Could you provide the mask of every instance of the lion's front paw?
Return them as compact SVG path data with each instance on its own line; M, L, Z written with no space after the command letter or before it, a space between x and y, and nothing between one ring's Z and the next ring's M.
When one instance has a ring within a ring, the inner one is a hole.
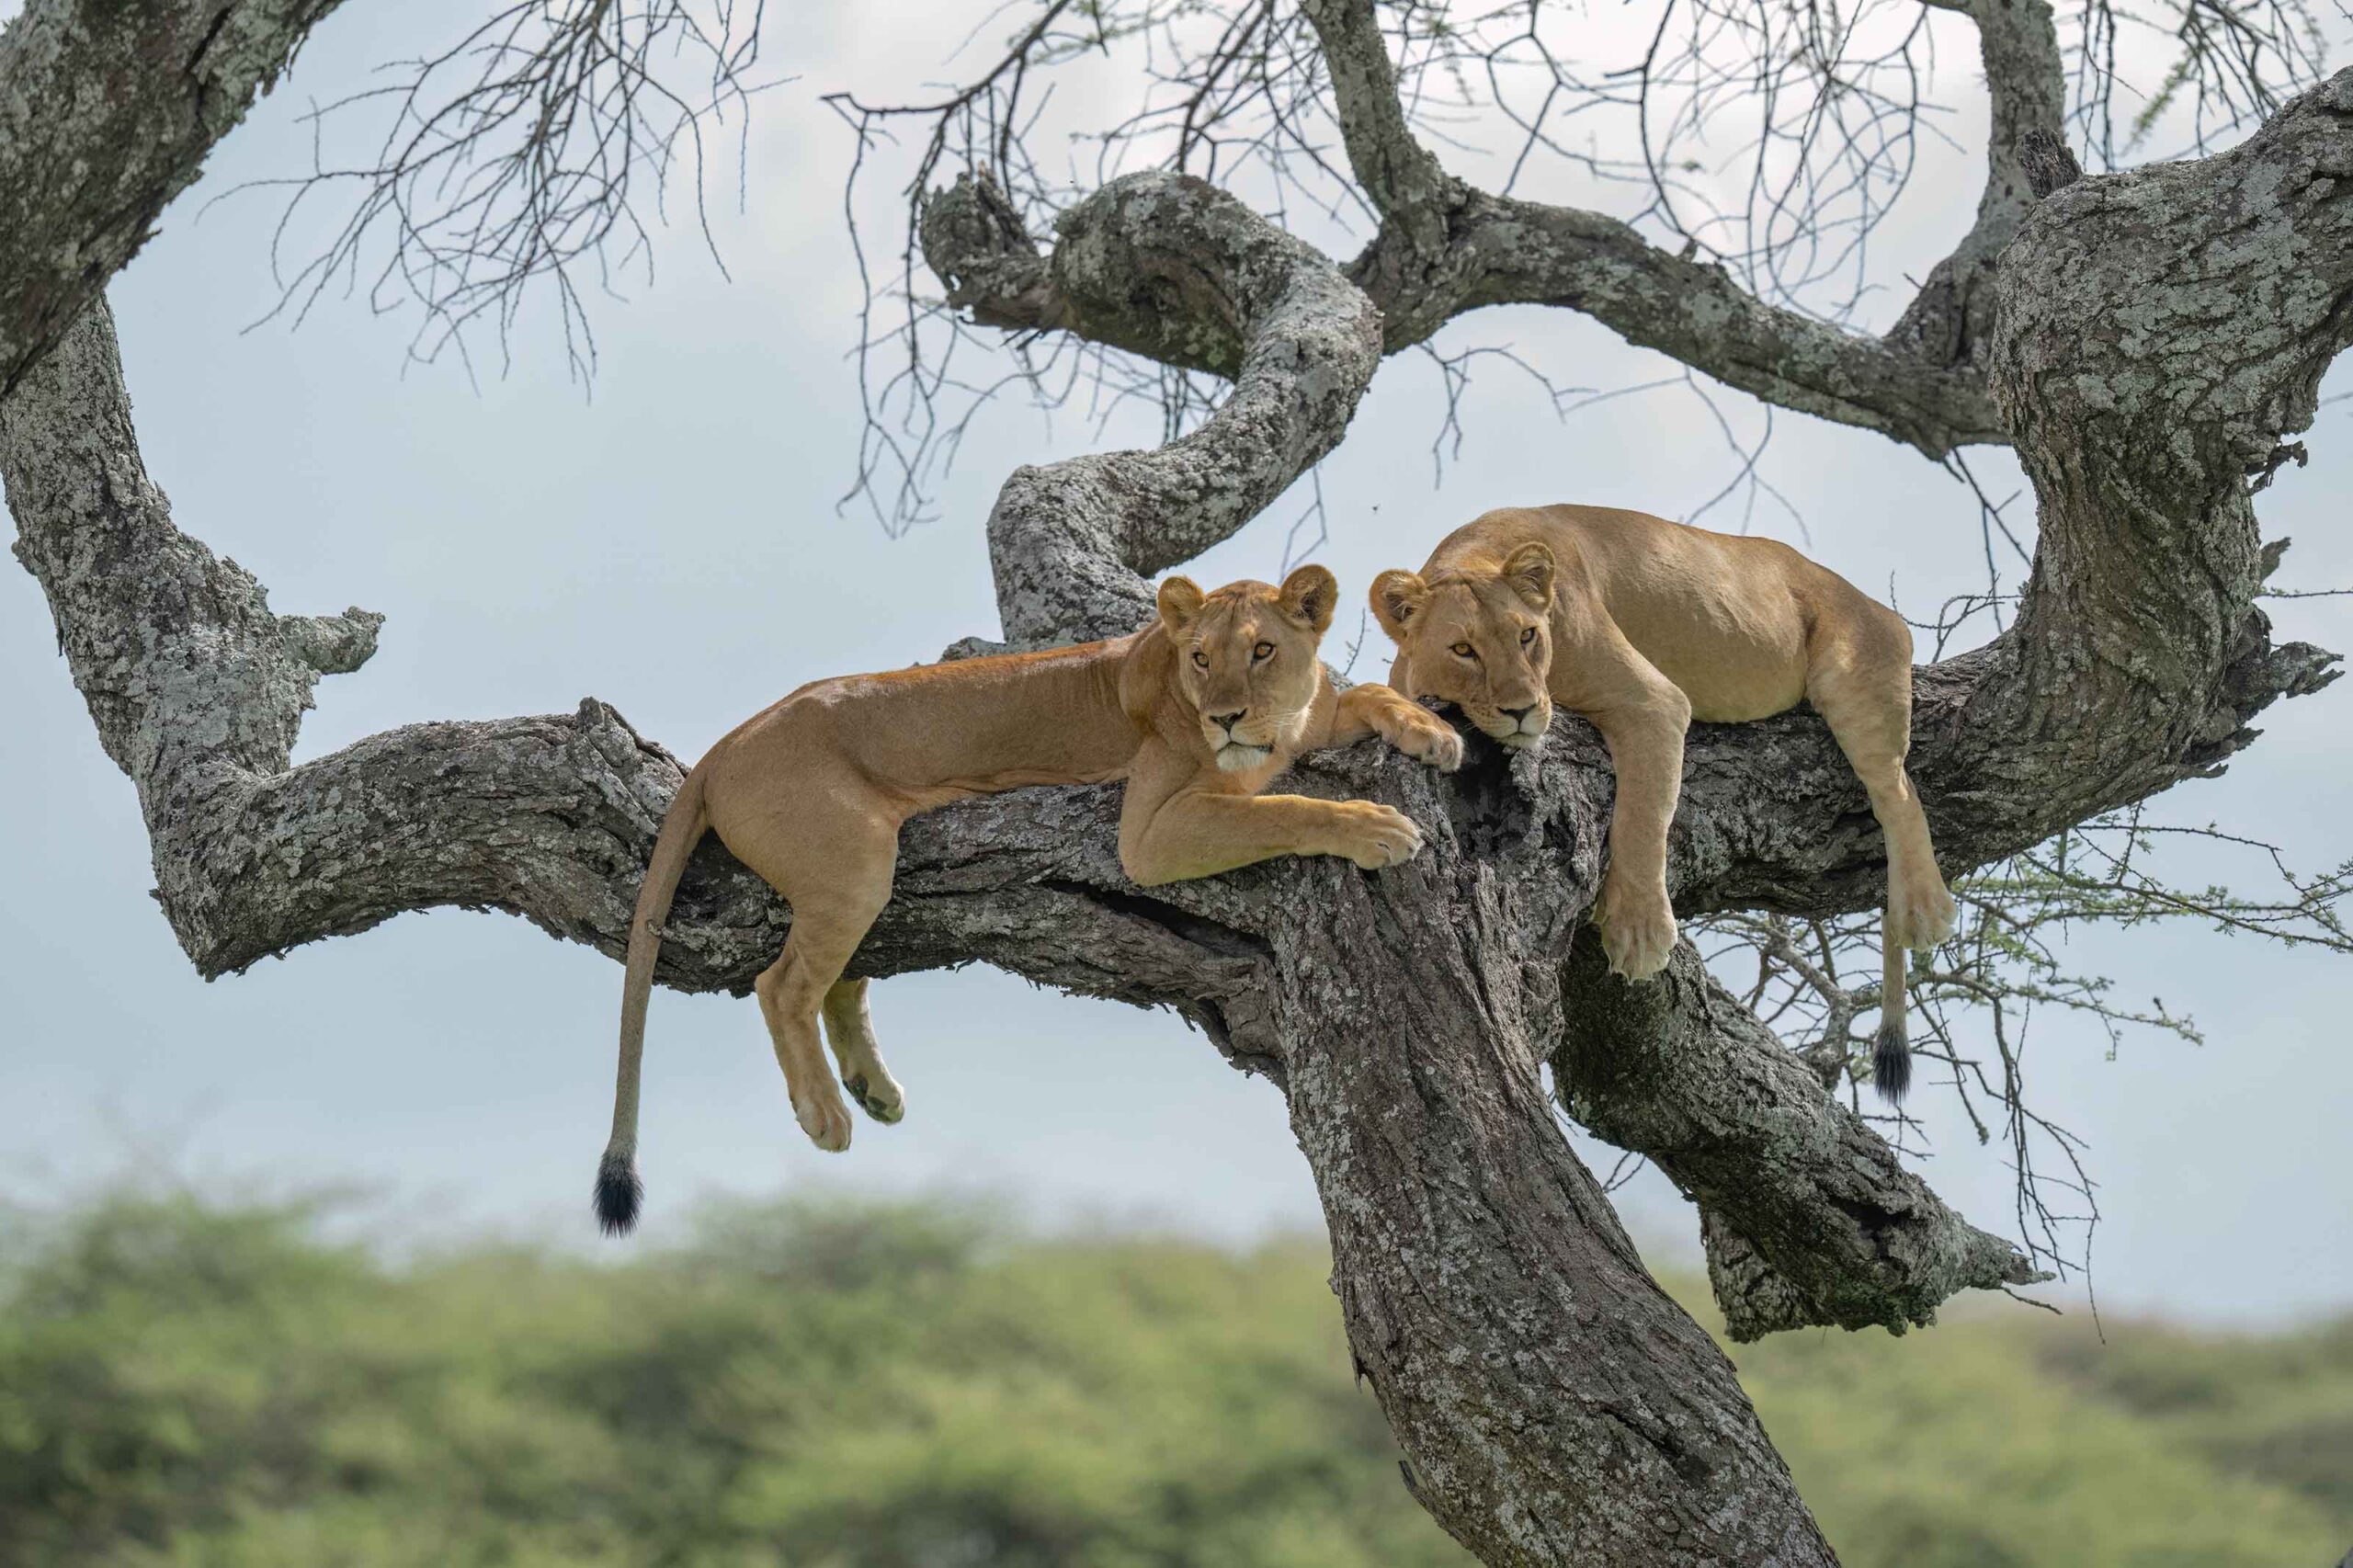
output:
M1364 869L1379 869L1406 861L1418 853L1422 844L1422 831L1408 816L1386 805L1367 801L1351 801L1342 807L1346 814L1335 850Z
M853 1125L848 1108L838 1091L828 1081L803 1099L796 1097L794 1107L796 1119L816 1147L828 1152L843 1152L850 1145Z
M1646 980L1659 973L1666 965L1678 937L1677 926L1663 888L1631 895L1619 892L1614 883L1607 883L1594 915L1602 929L1604 950L1612 971L1633 981Z
M1393 743L1396 748L1409 757L1449 774L1457 771L1463 761L1464 750L1461 735L1450 726L1432 719L1408 723Z

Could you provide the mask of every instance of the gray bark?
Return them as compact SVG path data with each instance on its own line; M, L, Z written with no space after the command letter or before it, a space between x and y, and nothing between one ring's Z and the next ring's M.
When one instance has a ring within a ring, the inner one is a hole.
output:
M0 33L0 395L12 387L149 237L165 205L196 177L211 147L242 119L257 92L267 91L307 35L341 0L32 0Z
M1552 1062L1563 1105L1583 1126L1614 1145L1643 1151L1703 1211L1702 1239L1714 1294L1735 1340L1810 1325L1905 1327L1933 1322L1937 1307L1959 1288L2026 1284L2038 1278L2011 1244L1970 1226L1945 1205L1855 1112L1824 1096L1822 1081L1710 974L1688 943L1655 983L1634 984L1611 976L1590 928L1574 946L1560 983L1575 1004L1563 1009Z
M2052 9L2044 0L1924 0L1932 6L1970 15L1977 28L1991 110L1987 147L1987 178L1972 226L1949 256L1938 264L1885 340L1921 360L1942 367L1971 367L1982 372L1981 353L1992 332L1994 265L2040 198L2029 173L2038 148L2052 147L2064 156L2065 85Z
M1411 1485L1442 1524L1491 1563L1799 1564L1833 1562L1721 1354L1649 1279L1542 1096L1541 1056L1575 1115L1661 1164L1701 1206L1717 1290L1738 1334L1810 1324L1924 1324L1954 1290L2024 1278L2017 1252L1953 1216L1682 951L1663 981L1634 988L1606 975L1580 933L1598 880L1612 779L1591 729L1564 721L1540 751L1508 760L1477 741L1461 773L1442 778L1373 745L1310 759L1296 788L1390 801L1429 831L1420 859L1376 877L1328 859L1283 862L1142 892L1117 868L1114 789L1034 790L953 807L909 826L893 900L853 968L871 976L979 959L1058 987L1180 1009L1232 1060L1282 1085L1331 1226L1337 1288L1356 1352L1408 1455ZM2245 148L2202 162L2075 184L2027 214L1994 269L1988 383L1844 337L1816 353L1768 312L1675 344L1827 411L1931 448L1984 428L2014 437L2041 504L2042 543L2019 622L1994 646L1920 673L1915 767L1949 871L2221 765L2264 704L2328 678L2329 654L2272 642L2252 599L2264 566L2244 477L2312 415L2314 383L2353 322L2353 244L2337 175L2353 157L2351 73L2292 104ZM681 768L598 701L560 717L409 726L290 768L294 731L319 675L357 669L375 645L375 616L278 617L251 576L178 531L140 462L108 315L98 303L0 402L0 477L102 742L136 785L155 850L159 903L193 962L210 975L418 907L503 908L619 958L639 876ZM1073 331L1236 379L1218 416L1185 442L1016 472L989 524L1006 635L1027 642L1128 630L1148 604L1143 578L1229 535L1342 437L1383 343L1383 301L1471 300L1544 247L1525 233L1462 274L1343 269L1203 184L1157 174L1120 180L1074 208L1045 258L978 181L938 197L924 226L927 258L981 319ZM1875 906L1884 861L1864 800L1816 718L1697 732L1669 869L1679 908ZM742 990L781 942L790 913L716 845L704 846L669 920L660 978L679 988ZM1414 258L1480 254L1461 218L1415 194L1448 184L1371 115L1348 127L1351 155ZM1574 214L1550 216L1585 250L1550 261L1560 298L1603 315L1676 275ZM1318 6L1336 71L1373 69L1332 27L1356 12Z
M1154 451L1091 454L1042 468L1018 468L1005 483L988 525L1004 635L1016 642L1100 639L1131 631L1152 613L1151 575L1185 562L1239 529L1340 441L1380 359L1379 313L1321 253L1279 230L1226 193L1193 176L1152 170L1119 178L1063 214L1051 261L1041 262L993 186L970 176L927 202L923 228L926 255L958 300L1002 299L992 319L1077 330L1158 359L1215 371L1233 382L1222 404L1200 428Z
M1393 69L1371 0L1309 0L1305 9L1323 43L1351 167L1384 220L1379 235L1347 270L1382 306L1388 348L1420 343L1455 315L1486 305L1520 302L1561 305L1590 315L1631 342L1657 350L1779 406L1883 433L1937 459L1962 444L2005 441L2007 433L1968 353L1926 341L1926 329L1913 320L1881 340L1862 336L1756 299L1719 267L1655 247L1627 224L1600 213L1491 195L1448 173L1414 135L1399 104ZM2014 89L2012 70L2024 63L2037 82L2058 79L2055 42L2046 61L2021 61L2031 47L2009 47L2031 28L1985 28L1989 68L1999 51L2002 74L1990 78L1998 105L2038 100L2015 117L2039 124L2040 86L2028 96ZM2018 207L1991 189L1963 254L1991 256ZM2048 10L2037 0L1978 0L1978 7L2007 23L2012 8L2041 17L2041 42L2050 43ZM2006 146L1995 158L1995 182L2006 185L2014 159ZM1949 293L1958 256L1927 286Z

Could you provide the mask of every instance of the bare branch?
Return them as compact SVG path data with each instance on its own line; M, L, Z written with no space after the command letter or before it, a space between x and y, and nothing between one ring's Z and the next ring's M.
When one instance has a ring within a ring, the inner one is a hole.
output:
M1717 265L1660 250L1627 223L1601 214L1484 193L1442 172L1399 112L1396 77L1371 0L1316 0L1307 8L1322 40L1353 166L1383 213L1381 233L1348 271L1383 307L1385 346L1392 351L1421 341L1456 315L1485 305L1519 302L1562 305L1591 315L1634 344L1654 347L1768 403L1888 434L1936 458L1967 442L2003 440L2006 434L1976 377L1754 298Z
M1145 578L1203 551L1261 512L1340 440L1379 361L1378 312L1324 257L1201 179L1155 171L1119 178L1063 214L1051 261L1039 263L987 181L967 177L929 201L923 231L929 261L961 299L994 317L1064 327L1096 339L1231 378L1233 388L1201 428L1148 453L1090 455L1012 474L988 524L1005 636L1022 642L1119 635L1142 622L1152 602Z
M1886 339L1932 365L1974 365L1991 332L1991 279L1995 262L2047 188L2037 191L2029 167L2035 159L2066 154L2064 137L2065 94L2063 69L2051 8L2045 0L1926 0L1930 5L1968 14L1976 25L1991 114L1986 153L1987 176L1974 222L1955 250L1933 269Z
M594 373L595 340L585 306L589 290L609 293L631 272L651 282L654 259L643 208L662 205L675 170L683 163L704 244L717 260L706 207L710 130L745 126L757 58L765 0L513 0L444 51L387 67L384 82L311 111L318 136L381 118L371 148L348 163L316 153L311 173L238 187L289 190L271 252L281 291L274 314L301 319L331 290L361 292L378 314L414 305L421 317L409 354L427 363L450 348L465 356L468 328L488 322L504 355L524 299L542 279L551 288L572 370L583 379ZM286 272L285 255L307 203L350 190L349 209L313 252ZM681 59L702 62L699 85L672 86Z

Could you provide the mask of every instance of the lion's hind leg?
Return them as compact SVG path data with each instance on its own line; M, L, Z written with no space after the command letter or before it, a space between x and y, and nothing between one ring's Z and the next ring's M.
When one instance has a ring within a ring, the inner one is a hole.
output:
M850 1144L852 1120L820 1040L820 1019L842 981L842 971L889 899L896 855L896 823L880 814L870 817L803 810L760 824L767 831L722 836L738 858L781 892L792 905L793 924L780 956L754 983L799 1124L819 1148L839 1152Z
M876 1121L893 1125L904 1115L904 1093L883 1061L874 1038L867 1001L866 979L838 981L826 994L821 1008L826 1035L839 1066L841 1082L853 1099Z
M1874 1042L1873 1082L1889 1100L1902 1099L1910 1081L1904 949L1930 948L1951 934L1958 912L1938 866L1924 811L1904 767L1910 739L1911 676L1909 631L1891 610L1863 600L1864 616L1825 636L1809 664L1807 696L1823 715L1862 784L1885 837L1889 860L1889 886L1882 929L1881 1021Z
M1927 818L1904 766L1909 747L1912 681L1910 632L1891 610L1864 599L1869 618L1833 631L1810 660L1806 694L1822 714L1865 790L1886 842L1890 869L1887 911L1889 932L1902 949L1929 949L1951 935L1958 911L1938 867Z

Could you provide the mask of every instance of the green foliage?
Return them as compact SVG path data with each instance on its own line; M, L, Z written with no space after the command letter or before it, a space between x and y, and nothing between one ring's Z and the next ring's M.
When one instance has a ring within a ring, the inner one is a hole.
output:
M2159 1420L2121 1389L2154 1357L2243 1415L2249 1437L2293 1447L2309 1415L2282 1398L2279 1385L2248 1381L2237 1345L2139 1324L2110 1322L2105 1346L2088 1325L1975 1310L1951 1324L1898 1341L1879 1333L1788 1336L1737 1350L1742 1379L1829 1536L1853 1568L2265 1568L2334 1563L2353 1540L2353 1488L2300 1487L2295 1467L2241 1448L2232 1461L2187 1411ZM2332 1330L2251 1342L2333 1370L2335 1420L2353 1424L2353 1324Z
M398 1266L323 1237L313 1206L230 1207L126 1196L0 1236L0 1563L22 1568L1367 1568L1468 1562L1409 1501L1376 1406L1353 1382L1320 1250L1296 1243L1235 1254L1164 1239L1042 1239L940 1207L719 1209L683 1244L605 1267L550 1251L481 1244ZM1739 1351L1744 1381L1852 1568L1984 1568L2063 1562L2075 1568L2332 1562L2353 1534L2353 1324L2290 1337L2224 1341L2116 1324L2106 1347L2077 1329L2000 1313L1893 1343L1881 1335L1799 1336Z

